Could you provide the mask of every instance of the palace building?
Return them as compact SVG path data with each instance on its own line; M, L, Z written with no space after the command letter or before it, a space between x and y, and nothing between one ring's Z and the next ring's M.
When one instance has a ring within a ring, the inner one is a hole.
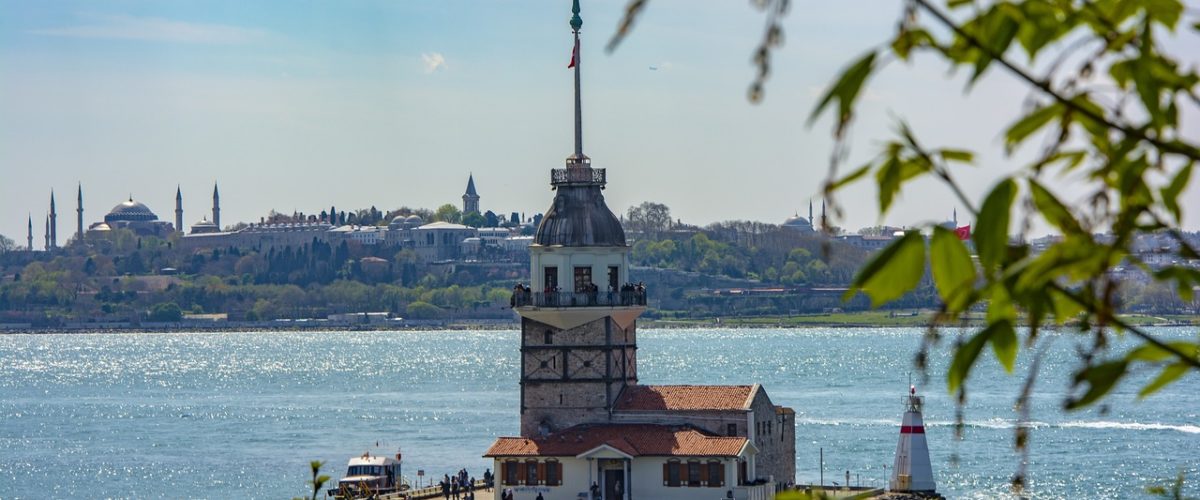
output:
M645 311L647 291L629 277L631 249L619 220L605 204L606 169L593 168L582 148L579 35L582 22L576 0L570 22L576 43L571 65L575 71L575 150L562 169L551 169L551 185L557 194L539 226L530 249L531 286L514 289L513 304L521 318L520 413L519 436L499 437L483 456L493 460L498 489L511 489L524 499L540 494L547 500L657 498L661 499L728 498L761 500L774 497L776 490L795 479L795 422L793 410L774 404L760 385L707 386L701 385L643 385L639 379L636 319Z

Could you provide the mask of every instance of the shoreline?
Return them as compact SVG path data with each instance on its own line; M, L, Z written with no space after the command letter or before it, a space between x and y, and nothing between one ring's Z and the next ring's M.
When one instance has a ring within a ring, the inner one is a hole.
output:
M25 324L0 324L0 335L140 333L261 333L284 332L377 332L491 330L519 330L521 323L511 320L481 319L457 319L453 320L417 320L364 324L343 324L323 322L303 322L287 321L276 324L260 322L198 323L144 323L136 326L121 324L78 324L66 326L36 326ZM930 314L883 315L876 312L785 316L694 319L650 319L641 321L641 329L799 329L818 328L833 329L856 328L923 328L929 326ZM1136 325L1155 327L1177 327L1200 326L1200 316L1182 315L1159 316L1127 315ZM977 328L984 325L982 318L969 318L954 325L942 325L943 328ZM1058 329L1066 326L1050 323L1047 328Z

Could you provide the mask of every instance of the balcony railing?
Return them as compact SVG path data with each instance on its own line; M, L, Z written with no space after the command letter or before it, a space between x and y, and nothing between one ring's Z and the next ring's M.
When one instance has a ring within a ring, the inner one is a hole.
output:
M512 297L512 303L514 307L532 306L537 307L605 307L646 306L646 292L644 288L617 292L524 292L514 293Z
M551 169L551 185L570 184L597 184L604 185L606 182L606 169L581 168Z

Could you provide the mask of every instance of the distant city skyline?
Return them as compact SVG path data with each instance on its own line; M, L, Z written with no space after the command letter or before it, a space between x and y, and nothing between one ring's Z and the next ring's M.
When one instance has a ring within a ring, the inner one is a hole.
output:
M363 2L350 4L249 2L0 2L5 14L0 20L0 198L0 233L22 245L30 215L38 244L52 188L57 195L59 245L74 233L75 187L83 183L85 225L94 222L131 195L171 222L176 185L182 188L186 226L210 210L212 183L220 183L224 224L255 221L269 211L318 213L323 207L378 208L458 206L468 174L474 174L484 210L544 212L549 197L545 169L559 167L572 150L570 48L567 2ZM744 96L753 72L749 57L761 34L762 14L742 2L653 1L633 33L613 55L603 53L626 2L583 0L589 15L583 28L583 116L586 153L610 173L609 205L618 212L647 200L668 205L675 217L694 224L740 219L777 223L807 211L808 200L817 197L832 147L827 120L804 127L815 100L844 63L891 36L899 4L796 2L785 22L787 44L775 55L763 105L750 105ZM906 119L926 143L971 148L980 153L978 166L961 169L960 179L969 195L978 200L999 174L1014 169L995 134L1015 118L1026 90L998 71L988 73L969 98L963 98L964 75L948 78L943 66L919 60L913 67L894 63L870 84L853 135L848 167L874 156L881 141L892 138L897 116ZM914 184L888 217L878 219L874 187L866 183L841 195L847 218L831 222L846 228L945 221L960 204L942 187L926 182ZM1185 65L1196 66L1200 50L1190 33L1168 43ZM1200 203L1185 203L1185 229L1200 229ZM1184 107L1184 131L1200 135L1200 111ZM1200 183L1194 180L1183 200L1200 200Z

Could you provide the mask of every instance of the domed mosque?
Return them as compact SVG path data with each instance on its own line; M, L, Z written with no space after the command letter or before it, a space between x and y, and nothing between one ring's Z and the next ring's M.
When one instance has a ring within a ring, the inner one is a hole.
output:
M153 236L165 238L174 232L174 227L170 222L160 221L157 216L149 207L131 198L115 206L104 216L103 221L91 225L88 230L89 234L101 233L115 229L128 229L141 236Z

